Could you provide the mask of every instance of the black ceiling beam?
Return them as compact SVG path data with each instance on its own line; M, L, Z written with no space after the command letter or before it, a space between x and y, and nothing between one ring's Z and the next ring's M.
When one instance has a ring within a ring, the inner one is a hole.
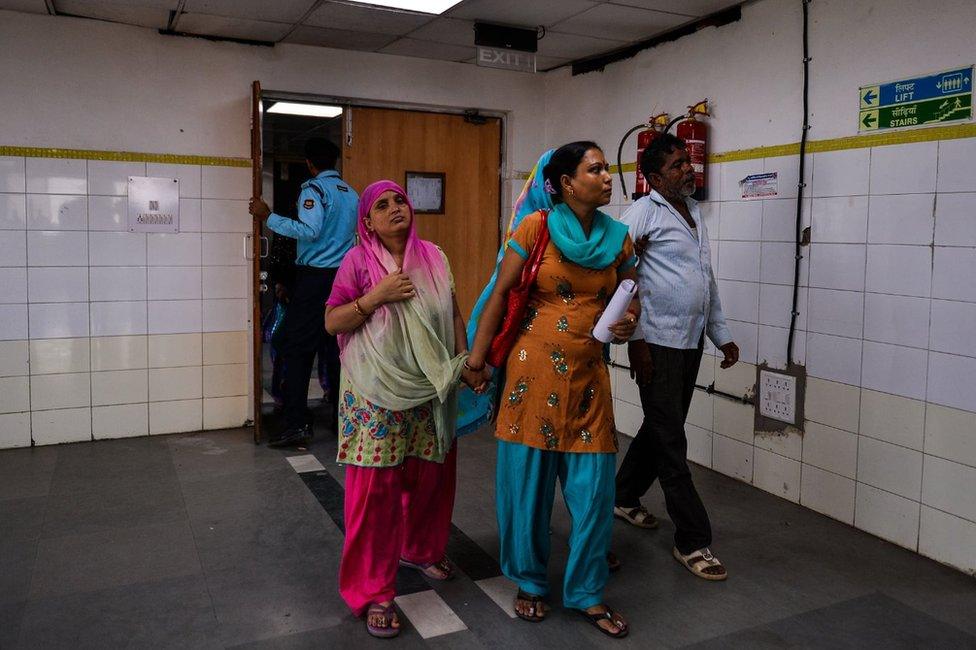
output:
M741 20L741 5L732 7L709 15L676 29L607 53L571 62L573 76L593 72L603 71L607 65L625 60L633 57L642 51L692 34L707 27L719 27Z

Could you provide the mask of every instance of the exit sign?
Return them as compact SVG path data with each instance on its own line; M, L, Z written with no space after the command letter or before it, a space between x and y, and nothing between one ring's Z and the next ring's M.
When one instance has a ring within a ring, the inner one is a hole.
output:
M536 57L535 53L482 46L478 46L477 65L481 66L532 73L536 73Z

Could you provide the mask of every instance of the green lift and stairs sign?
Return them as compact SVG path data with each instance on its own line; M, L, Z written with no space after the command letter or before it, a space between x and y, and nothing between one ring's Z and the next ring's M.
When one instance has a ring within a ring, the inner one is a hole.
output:
M858 130L862 132L921 126L968 120L972 120L972 99L973 67L969 66L924 76L866 86L859 88L859 119Z

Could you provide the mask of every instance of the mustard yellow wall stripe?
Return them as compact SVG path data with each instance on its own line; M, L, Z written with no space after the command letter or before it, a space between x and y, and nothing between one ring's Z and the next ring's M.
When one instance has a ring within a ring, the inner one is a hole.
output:
M0 156L11 156L78 159L129 162L145 162L250 168L251 161L247 158L205 156L74 149L0 146ZM976 123L962 124L885 133L878 133L823 140L812 140L807 143L807 153L813 153L913 143L976 137ZM708 155L708 163L719 163L799 154L799 142L787 144L752 148L712 154ZM626 172L636 171L636 162L630 162L620 166ZM619 167L611 166L611 173L617 173ZM522 173L517 176L524 179L528 174Z
M180 164L233 167L251 167L250 158L223 157L132 152L53 148L0 146L0 156L9 156L80 159L106 161L129 162L146 162L168 164Z
M962 124L886 133L879 133L824 140L812 140L807 142L807 153L815 153L862 148L976 137L976 124ZM799 142L789 144L760 147L710 154L707 160L711 163L719 163L791 155L797 155L799 151ZM624 172L636 171L636 162L621 165ZM617 166L612 166L611 173L617 173Z

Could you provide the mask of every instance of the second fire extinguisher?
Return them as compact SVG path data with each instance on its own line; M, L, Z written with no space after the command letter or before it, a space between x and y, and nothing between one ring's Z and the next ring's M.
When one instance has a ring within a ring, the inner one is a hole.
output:
M697 119L698 115L709 116L707 99L689 107L687 118L678 123L676 127L676 136L684 140L694 172L696 189L692 196L696 200L701 201L707 199L707 187L705 169L707 150L707 125Z
M632 196L634 200L646 195L650 192L650 187L640 168L640 162L643 151L647 148L656 137L663 133L668 124L669 116L666 112L652 117L648 120L648 128L643 130L638 133L637 145L635 190Z

